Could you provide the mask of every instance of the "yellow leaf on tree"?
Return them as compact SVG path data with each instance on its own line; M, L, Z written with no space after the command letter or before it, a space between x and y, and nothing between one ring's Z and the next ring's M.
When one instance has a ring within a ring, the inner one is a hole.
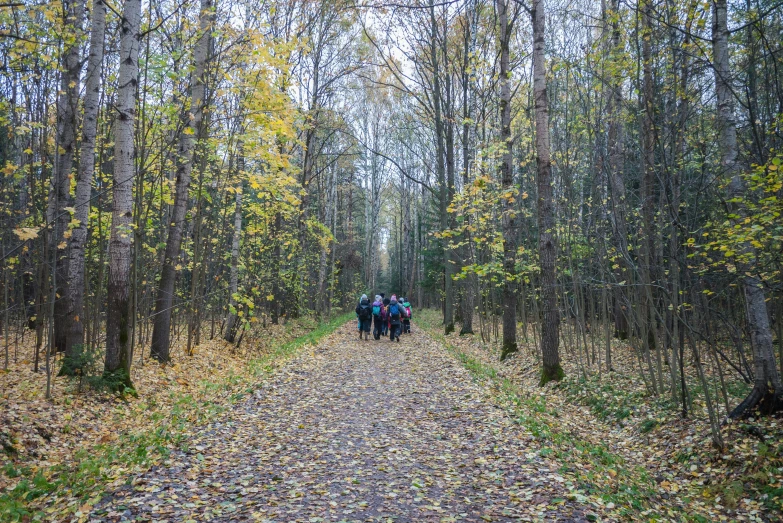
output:
M21 227L23 228L18 228L13 231L21 241L25 241L37 238L38 234L39 228L31 228Z
M7 162L5 167L4 167L3 171L5 175L10 175L14 173L18 167L15 165L9 162Z

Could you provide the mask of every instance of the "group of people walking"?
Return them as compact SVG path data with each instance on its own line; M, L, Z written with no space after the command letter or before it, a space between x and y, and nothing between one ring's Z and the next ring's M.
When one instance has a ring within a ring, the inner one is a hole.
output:
M372 329L374 339L378 340L383 336L389 335L391 341L400 341L400 333L411 333L411 321L412 313L410 304L404 297L398 300L396 294L387 299L384 294L375 295L375 299L371 304L367 295L363 294L356 309L360 339L368 339Z

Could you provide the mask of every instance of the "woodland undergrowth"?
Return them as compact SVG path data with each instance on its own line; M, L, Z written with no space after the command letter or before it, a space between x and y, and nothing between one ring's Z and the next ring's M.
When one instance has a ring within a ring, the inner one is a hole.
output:
M44 396L46 373L32 371L32 347L20 346L18 359L0 378L0 439L4 448L0 452L0 521L84 520L105 491L116 488L131 480L133 476L165 460L171 450L186 447L189 439L199 428L254 391L259 379L301 348L314 343L346 322L351 315L340 315L320 323L308 317L258 329L240 351L218 338L204 342L189 356L182 347L175 348L169 365L134 364L131 377L135 387L135 395L118 395L81 386L77 378L53 377L53 398L47 401ZM52 368L60 368L58 360Z
M722 430L726 447L720 451L711 445L709 422L701 390L691 389L692 404L688 419L682 419L677 405L672 405L670 397L652 396L639 376L636 357L629 345L613 340L613 373L580 367L568 344L564 342L564 380L540 387L540 360L530 335L531 346L524 345L525 337L519 332L520 350L514 356L500 363L500 345L482 342L480 336L443 336L440 311L423 310L417 315L417 323L449 348L480 379L490 380L500 399L536 437L540 454L557 458L562 465L561 472L574 496L583 496L602 505L621 520L722 521L776 521L783 512L783 424L780 418L758 418L723 425ZM729 408L739 402L747 391L740 386L730 389ZM718 378L707 366L708 383L713 384ZM694 375L688 378L689 383L698 383Z

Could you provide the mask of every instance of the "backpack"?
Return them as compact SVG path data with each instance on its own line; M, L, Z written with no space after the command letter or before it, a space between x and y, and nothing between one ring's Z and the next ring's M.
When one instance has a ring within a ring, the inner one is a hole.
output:
M372 314L377 317L380 317L381 313L381 306L377 305L373 305L372 310Z
M371 314L370 313L370 309L369 305L363 304L362 303L359 307L359 318L363 320L369 319Z
M393 321L396 321L400 319L400 312L399 305L395 303L396 304L391 304L389 307L389 312L390 316Z
M406 314L409 320L411 317L411 309L409 306L405 308L406 310Z

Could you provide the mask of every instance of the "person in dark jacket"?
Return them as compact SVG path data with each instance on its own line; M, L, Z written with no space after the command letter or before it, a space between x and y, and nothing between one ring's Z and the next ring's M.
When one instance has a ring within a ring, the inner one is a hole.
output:
M369 340L372 321L372 309L368 297L363 294L356 308L356 312L359 324L360 339L365 338L363 339Z
M396 300L396 295L392 295L389 305L387 309L387 313L389 320L390 341L394 341L396 339L398 343L400 340L399 336L401 331L402 321L405 317L405 311L403 305Z
M384 311L382 326L383 327L381 335L384 336L388 335L389 327L388 309L390 302L390 298L386 298L383 293L381 294Z

